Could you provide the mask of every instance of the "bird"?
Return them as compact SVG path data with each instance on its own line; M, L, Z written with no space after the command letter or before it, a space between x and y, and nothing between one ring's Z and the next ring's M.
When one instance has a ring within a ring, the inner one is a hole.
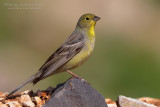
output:
M25 81L25 82L21 84L14 90L8 94L6 98L8 98L13 94L24 86L29 83L33 83L33 85L34 85L40 81L52 75L66 71L72 75L73 77L80 78L79 76L70 71L71 70L81 65L86 61L93 51L95 43L95 26L97 21L101 19L101 18L92 13L88 13L81 16L78 21L75 29L68 38L46 61L41 67L38 71L37 73L36 73Z

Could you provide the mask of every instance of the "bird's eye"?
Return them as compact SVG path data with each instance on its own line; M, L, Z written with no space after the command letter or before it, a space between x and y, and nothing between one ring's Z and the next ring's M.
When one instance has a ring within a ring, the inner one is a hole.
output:
M89 20L88 16L86 19L87 20Z

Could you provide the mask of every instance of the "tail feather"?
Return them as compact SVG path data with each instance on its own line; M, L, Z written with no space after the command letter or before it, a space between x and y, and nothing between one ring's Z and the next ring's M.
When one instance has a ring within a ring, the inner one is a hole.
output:
M6 99L11 95L13 94L21 88L27 84L33 81L34 79L34 74L32 77L28 78L25 82L20 85L14 90L7 95Z

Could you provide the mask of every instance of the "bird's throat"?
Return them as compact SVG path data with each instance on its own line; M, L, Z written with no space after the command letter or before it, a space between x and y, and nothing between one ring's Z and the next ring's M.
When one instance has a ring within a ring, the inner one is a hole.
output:
M88 38L92 44L95 42L95 35L94 26L92 26L88 29L87 33L88 33L87 37L88 35Z

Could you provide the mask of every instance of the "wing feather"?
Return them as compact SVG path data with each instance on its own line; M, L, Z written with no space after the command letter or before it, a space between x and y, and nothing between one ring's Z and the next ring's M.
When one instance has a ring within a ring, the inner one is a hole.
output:
M78 35L72 34L67 41L56 50L47 60L42 66L39 70L39 72L37 72L34 76L33 84L35 84L42 79L43 79L51 75L53 72L66 63L82 50L84 45L84 36L82 35Z

